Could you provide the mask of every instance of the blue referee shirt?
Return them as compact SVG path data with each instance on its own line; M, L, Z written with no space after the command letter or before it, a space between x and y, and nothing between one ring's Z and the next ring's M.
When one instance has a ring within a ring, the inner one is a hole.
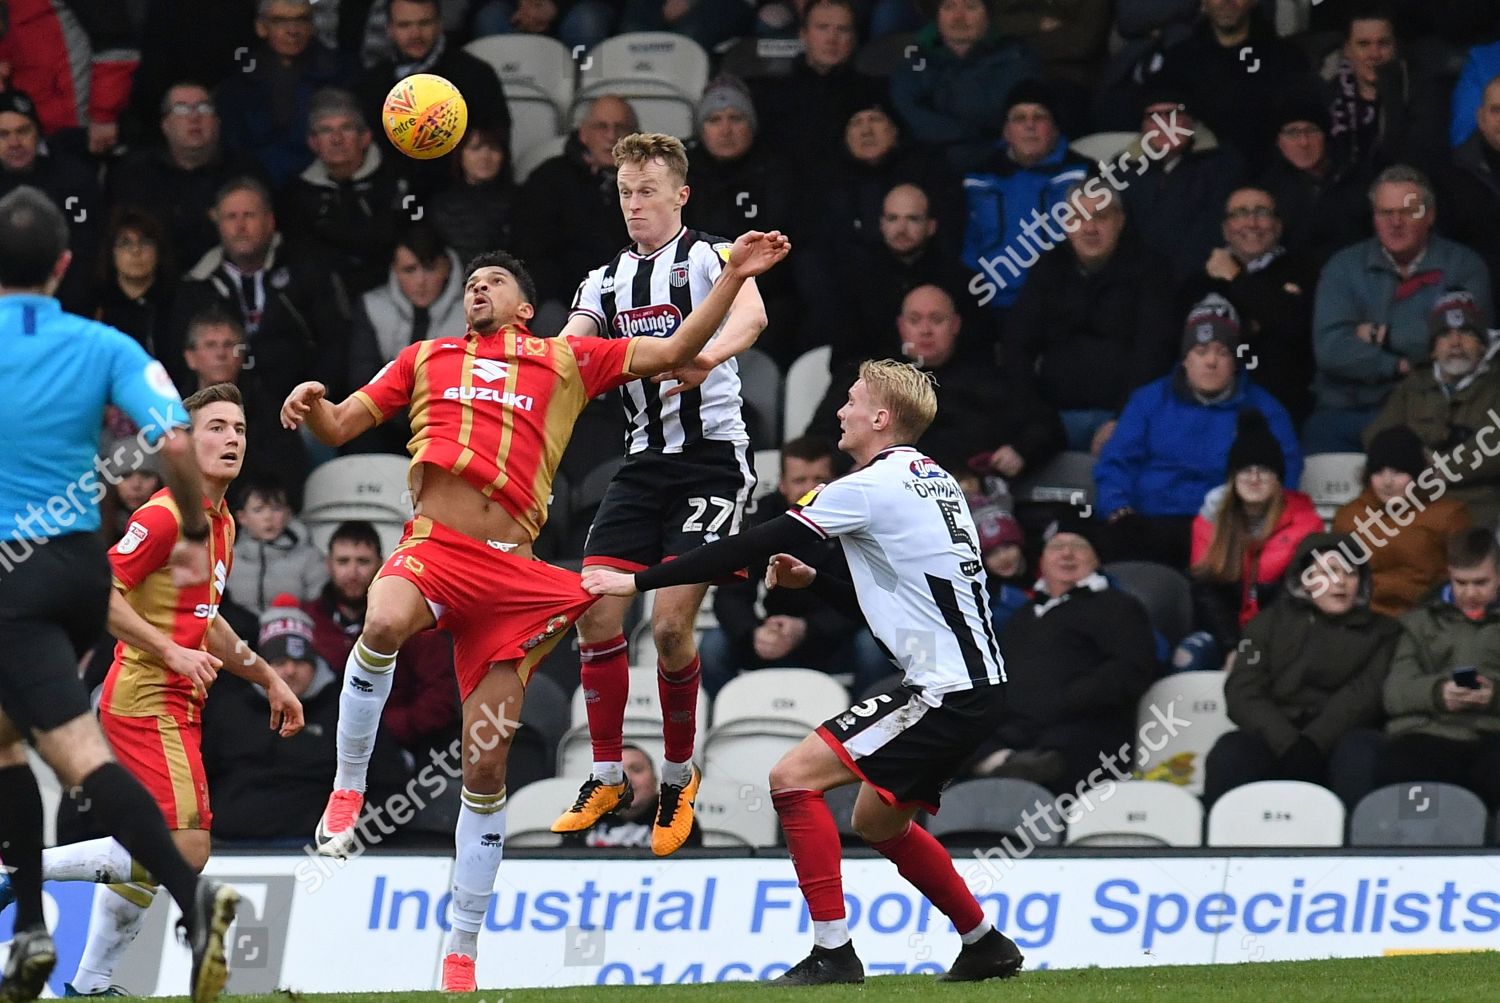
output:
M56 299L33 294L0 295L0 411L6 419L0 426L0 541L44 538L99 529L98 503L133 455L97 457L106 406L114 403L142 429L139 441L148 449L158 444L166 427L187 427L188 420L177 391L164 368L135 341L112 327L63 312Z

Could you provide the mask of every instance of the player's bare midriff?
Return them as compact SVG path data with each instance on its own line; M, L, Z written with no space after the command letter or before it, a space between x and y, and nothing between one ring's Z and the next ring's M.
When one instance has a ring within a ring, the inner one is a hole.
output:
M532 556L532 539L526 530L497 502L485 496L461 477L431 463L418 464L413 480L414 509L416 513L430 518L455 531L479 540L493 540L517 545L510 553L524 557Z

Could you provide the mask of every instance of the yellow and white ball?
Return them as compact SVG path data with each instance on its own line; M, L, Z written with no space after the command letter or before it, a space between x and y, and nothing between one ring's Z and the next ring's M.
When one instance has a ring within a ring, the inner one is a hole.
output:
M433 74L418 73L404 78L391 89L384 102L381 117L385 133L395 147L407 156L421 160L433 159L451 152L463 137L468 121L467 105L460 91L447 79Z

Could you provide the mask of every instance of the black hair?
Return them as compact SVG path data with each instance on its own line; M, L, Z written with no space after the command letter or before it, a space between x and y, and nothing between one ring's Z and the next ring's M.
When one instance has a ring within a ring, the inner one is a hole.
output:
M509 272L516 280L521 289L525 302L535 305L537 296L535 283L522 261L504 250L497 250L479 254L470 260L465 268L465 284L476 271L488 267L500 267Z
M1494 530L1482 526L1456 532L1449 539L1447 547L1447 561L1450 567L1462 570L1476 568L1487 560L1493 560L1500 566L1500 541L1497 541Z
M35 187L24 185L17 188L0 200L0 286L10 289L33 289L43 287L51 276L60 256L68 249L69 233L64 215L44 193Z
M113 211L101 244L97 275L101 285L108 287L117 282L118 274L114 258L114 245L123 232L134 232L155 247L157 256L155 284L170 285L176 280L177 272L171 239L158 219L151 212L135 206L121 205Z
M808 462L834 458L835 449L833 443L826 437L815 435L803 435L787 441L780 449L783 462L788 458Z
M394 247L407 249L424 265L430 264L448 254L448 246L441 233L434 225L426 221L418 221L404 225L397 233Z
M344 542L356 545L366 545L372 547L378 557L383 553L380 536L371 522L360 520L351 520L340 523L329 539L328 549L330 554L335 543Z
M266 471L257 471L237 486L238 501L236 508L241 509L248 505L252 498L258 498L266 502L278 502L289 505L289 493L283 480L274 473Z

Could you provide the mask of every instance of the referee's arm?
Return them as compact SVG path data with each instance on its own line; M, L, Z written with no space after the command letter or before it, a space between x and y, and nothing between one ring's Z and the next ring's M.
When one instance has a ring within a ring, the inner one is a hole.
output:
M187 430L179 427L164 431L160 454L162 458L163 478L182 517L181 535L184 540L194 543L201 543L207 539L209 528L202 504L203 490L198 463Z

